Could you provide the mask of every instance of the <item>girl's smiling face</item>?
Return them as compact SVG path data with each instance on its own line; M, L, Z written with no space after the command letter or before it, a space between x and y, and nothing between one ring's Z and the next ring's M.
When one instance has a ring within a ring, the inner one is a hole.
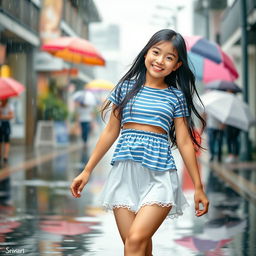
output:
M145 56L145 65L147 69L147 75L148 75L155 79L159 78L163 78L170 74L171 72L176 70L181 66L182 62L178 60L178 56L177 51L170 42L166 41L161 41L150 48Z

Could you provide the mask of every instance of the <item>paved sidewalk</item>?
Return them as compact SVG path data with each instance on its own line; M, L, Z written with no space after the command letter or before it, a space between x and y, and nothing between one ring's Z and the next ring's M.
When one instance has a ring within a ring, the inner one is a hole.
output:
M72 179L81 169L94 145L98 135L94 134L90 139L87 152L83 148L81 143L72 143L67 147L63 148L43 147L35 149L22 146L12 146L9 165L0 170L0 181L9 181L10 185L12 205L6 206L0 205L0 256L10 242L14 249L25 249L28 255L38 256L51 255L119 256L123 255L123 246L112 213L103 211L98 204L97 197L101 190L110 169L110 159L113 147L110 151L95 169L89 182L80 199L75 199L70 195L69 186ZM186 209L183 216L173 220L169 219L165 220L153 238L153 256L167 256L171 255L184 256L198 256L205 255L205 249L210 255L245 256L243 255L255 256L247 252L253 252L255 245L252 241L255 231L251 225L245 226L247 222L252 224L256 211L254 198L256 175L254 163L241 163L229 165L214 163L209 166L206 155L202 155L201 173L211 202L209 214L200 218L195 217L194 212L193 192L189 177L183 174L184 169L179 155L176 150L174 154L178 168L178 174L183 183L183 188L190 207ZM204 248L191 249L188 240L200 239L205 243L211 239L215 239L207 250ZM227 235L222 227L228 227L232 225L232 232L225 241ZM213 237L209 237L207 230L210 226L215 228ZM223 246L216 248L212 245L219 240L223 242ZM236 229L235 223L240 223L239 229ZM183 245L178 243L178 241L184 241ZM245 236L247 243L243 242Z
M76 143L72 143L67 147L62 147L58 148L50 146L46 146L35 148L31 147L27 147L23 145L18 145L12 146L9 158L8 164L1 164L0 169L0 180L5 178L16 172L21 171L27 170L34 167L49 161L61 155L71 153L80 150L84 146L80 143L74 142Z

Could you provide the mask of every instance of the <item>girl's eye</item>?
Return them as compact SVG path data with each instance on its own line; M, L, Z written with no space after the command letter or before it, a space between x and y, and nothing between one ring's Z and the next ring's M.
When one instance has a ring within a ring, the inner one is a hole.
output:
M158 51L153 51L153 54L156 54L154 55L158 54Z
M167 57L167 61L168 60L172 61L172 57Z

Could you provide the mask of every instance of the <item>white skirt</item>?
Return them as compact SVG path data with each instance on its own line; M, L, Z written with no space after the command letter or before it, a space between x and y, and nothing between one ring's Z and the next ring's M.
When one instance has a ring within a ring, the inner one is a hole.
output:
M142 166L142 164L131 160L127 160L123 161L117 161L112 168L108 176L108 178L104 186L99 199L102 206L107 210L112 210L115 208L126 208L133 212L137 213L142 206L156 204L163 207L167 207L172 206L170 211L168 217L174 218L183 214L183 210L188 204L181 189L178 176L176 170L172 170L160 172L151 170L146 167Z

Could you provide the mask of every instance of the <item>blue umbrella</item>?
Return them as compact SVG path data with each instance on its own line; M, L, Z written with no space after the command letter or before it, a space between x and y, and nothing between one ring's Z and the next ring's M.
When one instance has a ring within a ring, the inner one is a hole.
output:
M198 55L191 52L188 52L188 62L190 67L194 73L196 77L199 81L201 81L203 80L204 62L204 58Z
M190 51L195 53L206 58L211 60L217 63L221 63L222 62L222 58L218 45L213 42L207 40L203 38L197 40L195 44L191 47Z

